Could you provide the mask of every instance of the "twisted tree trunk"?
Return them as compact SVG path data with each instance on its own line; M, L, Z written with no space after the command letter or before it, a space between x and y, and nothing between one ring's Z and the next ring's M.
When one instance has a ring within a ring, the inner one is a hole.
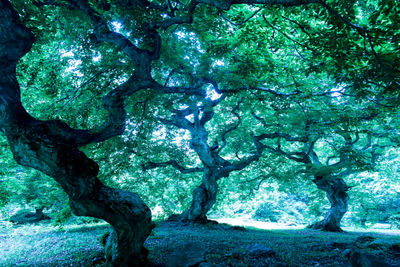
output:
M194 189L193 193L193 197L190 208L179 216L179 219L185 221L189 221L203 223L207 222L208 220L206 215L216 202L216 198L218 190L217 177L213 173L211 169L207 168L203 174L202 182L199 186Z
M349 188L346 184L342 178L329 176L325 177L316 176L313 181L319 189L324 191L329 201L331 206L328 213L322 221L315 223L309 227L313 229L318 229L326 231L335 232L341 232L343 231L340 226L340 223L344 215L348 209L348 200L349 198L347 192Z
M77 215L94 217L103 219L111 224L114 229L106 243L107 266L145 266L147 253L143 244L153 228L150 209L143 202L137 194L107 187L101 183L97 177L99 169L98 165L78 149L84 139L92 133L88 131L70 129L65 123L58 121L40 121L30 116L22 106L20 98L20 89L16 77L16 64L21 57L29 51L34 41L33 36L29 29L19 23L17 14L8 0L0 0L0 128L6 135L15 159L19 164L37 169L54 178L68 195L72 211Z
M109 266L143 266L146 261L147 252L142 245L152 230L151 212L138 195L126 191L110 188L103 185L97 177L98 171L98 165L75 147L65 144L61 144L54 137L50 137L47 133L50 126L48 122L39 122L32 118L23 120L23 124L16 124L11 128L7 128L6 134L15 158L20 164L35 168L54 178L62 187L69 197L71 209L78 216L89 216L103 219L108 222L114 227L114 231L107 240L106 247L107 262Z

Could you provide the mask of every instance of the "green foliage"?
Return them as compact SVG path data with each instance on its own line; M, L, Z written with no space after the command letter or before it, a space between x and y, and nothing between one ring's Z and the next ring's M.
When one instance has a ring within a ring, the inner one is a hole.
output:
M71 208L69 206L65 206L56 213L52 221L53 225L57 226L61 226L64 225L67 220L71 218L72 214Z
M35 170L23 167L16 164L8 145L4 137L0 135L0 146L1 152L0 165L1 169L0 196L0 209L7 211L11 214L15 213L15 209L22 208L27 208L31 211L35 209L45 208L48 211L55 212L57 218L61 206L66 205L67 201L67 197L57 183L52 179Z
M352 200L349 215L350 221L361 223L362 217L371 223L386 219L399 212L394 206L399 190L397 186L399 155L386 147L398 145L398 112L400 60L400 12L397 0L358 1L325 1L331 8L321 5L292 7L255 5L235 5L225 12L207 5L198 5L194 11L193 22L159 30L162 44L160 58L152 63L152 79L166 86L190 86L203 79L212 79L218 83L218 88L225 91L223 100L213 108L214 116L206 125L210 144L221 143L225 131L238 123L236 128L225 136L227 143L220 156L232 161L239 160L255 152L252 136L265 133L281 133L297 137L304 134L307 123L311 122L308 139L315 140L314 150L322 162L338 162L343 157L348 158L353 171L361 174L344 177L352 187L349 193ZM58 119L77 129L94 129L102 125L107 115L102 102L103 95L128 79L136 67L123 52L109 44L96 42L93 38L93 24L83 12L63 7L45 6L39 9L32 1L12 0L22 22L34 32L36 41L32 49L17 65L23 105L31 115L40 119ZM198 102L198 98L179 94L162 94L155 90L143 90L126 99L126 128L123 135L80 149L100 164L99 178L107 185L137 192L160 218L184 211L190 204L191 191L201 182L201 174L182 174L170 167L144 171L142 167L147 161L162 162L172 159L187 167L202 166L200 160L190 147L188 132L161 124L159 118L168 118L174 110ZM259 161L219 182L220 190L214 212L232 216L239 210L255 216L260 211L267 220L273 217L308 222L322 215L326 208L323 193L317 191L311 181L311 177L338 173L341 169L325 164L311 166L298 163L266 150ZM61 223L71 216L66 197L55 182L35 171L17 166L8 147L5 137L0 136L0 207L15 204L59 209L54 222ZM148 22L158 22L171 15L155 9L123 6L117 1L90 1L91 6L109 22L109 28L117 32L116 25L120 24L119 33L142 49L152 49L153 42L141 25ZM306 144L277 138L262 141L266 145L279 148L289 153L303 153ZM238 112L240 121L231 111L242 98ZM349 146L346 136L358 141ZM373 136L372 145L367 148L369 136ZM372 151L380 159L377 167ZM176 15L185 15L180 9ZM150 1L161 4L166 1Z

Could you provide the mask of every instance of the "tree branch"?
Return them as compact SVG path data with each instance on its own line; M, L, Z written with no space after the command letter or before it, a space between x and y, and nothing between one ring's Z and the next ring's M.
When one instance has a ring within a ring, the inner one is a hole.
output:
M286 152L282 150L282 149L278 147L276 148L266 145L265 144L265 148L269 150L269 151L279 155L281 155L287 158L295 161L300 163L304 163L306 164L311 163L311 162L308 156L305 152Z
M287 39L300 46L308 49L311 50L308 45L304 44L301 43L295 40L287 34L280 29L276 27L269 22L265 16L264 14L263 16L262 16L264 20L268 25L269 26L280 33Z
M279 132L274 132L276 133L265 133L260 135L260 138L265 139L269 139L282 138L286 140L286 141L297 142L303 142L301 143L307 142L308 138L305 136L291 136L291 135Z
M170 160L170 161L156 163L154 162L149 162L145 164L142 165L142 170L146 171L146 170L158 168L163 167L171 166L180 172L184 174L192 173L197 172L203 172L204 170L204 168L197 167L191 168L186 168L177 163L178 162L174 160Z
M263 150L267 147L265 145L260 142L264 138L261 136L253 136L253 141L256 148L256 152L252 155L238 162L230 163L232 162L226 162L225 166L222 166L224 167L220 169L221 175L220 177L228 176L230 172L235 171L241 170L245 168L252 163L259 160L259 159L262 155Z
M229 10L232 5L237 4L257 4L274 5L293 6L297 6L306 5L314 3L319 3L319 0L222 0L224 1L218 0L197 0L198 3L202 3L206 4L211 5L221 10Z
M241 118L239 114L237 112L239 109L240 105L243 101L243 97L231 111L231 114L235 116L238 119L236 123L231 127L230 127L223 132L221 137L222 143L220 147L218 148L217 153L219 154L226 145L226 135L236 129L237 129L241 122Z
M225 16L223 13L224 12L220 12L221 17L229 23L234 26L240 26L247 22L248 21L252 18L262 10L262 8L257 9L254 13L244 20L238 23L236 23L232 21L226 17Z
M250 91L252 90L266 92L275 95L275 96L283 98L292 96L297 95L301 93L299 90L294 91L296 92L288 93L282 93L275 90L262 87L240 87L242 88L226 89L219 89L219 92L222 93L236 93L242 91Z

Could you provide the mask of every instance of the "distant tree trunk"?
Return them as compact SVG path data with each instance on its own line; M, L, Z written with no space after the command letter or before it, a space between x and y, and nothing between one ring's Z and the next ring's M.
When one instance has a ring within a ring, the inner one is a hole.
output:
M368 208L367 208L362 204L360 205L361 207L365 212L365 214L361 214L360 219L360 223L361 227L366 227L367 218L369 214L368 215L369 211Z
M194 189L192 202L190 207L188 210L181 214L181 220L198 222L202 223L207 222L207 216L208 211L212 208L215 203L218 190L217 178L212 172L212 170L207 168L204 172L202 181L201 185Z
M348 200L349 198L347 192L349 188L346 184L343 179L336 177L324 177L316 176L313 181L319 189L323 190L326 194L331 206L328 213L322 221L313 224L309 227L313 229L318 229L326 231L335 232L342 232L340 225L341 220L348 209Z
M360 222L361 227L366 227L366 220L367 222L366 218L362 218L361 217Z

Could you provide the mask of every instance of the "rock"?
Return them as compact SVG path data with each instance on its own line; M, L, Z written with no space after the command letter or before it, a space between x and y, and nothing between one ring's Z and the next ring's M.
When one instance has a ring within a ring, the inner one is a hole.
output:
M336 249L344 249L349 245L346 243L330 242L329 241L326 245L327 249L331 250Z
M367 248L378 249L382 249L389 248L391 245L392 244L388 242L380 239L377 239L371 242L367 245Z
M166 267L183 267L196 266L204 262L204 258L205 256L206 250L202 244L189 241L176 247L175 250L170 253L167 259Z
M246 247L246 248L251 255L254 256L272 256L276 254L272 249L262 244L253 244Z
M223 257L230 258L234 258L238 259L243 258L243 256L244 254L240 252L228 252L230 253L226 253Z
M20 224L35 223L40 221L49 219L51 218L44 214L43 213L42 211L38 212L38 210L36 213L25 210L21 210L23 211L20 211L14 215L10 217L10 222L18 224Z
M214 226L219 224L218 221L214 220L206 219L208 220L203 220L198 222L201 224L206 224L204 225Z
M360 248L366 248L368 245L370 243L375 240L376 240L376 238L371 236L360 236L354 241L354 245Z
M109 231L108 231L104 233L100 236L99 240L100 244L104 247L106 246L107 238L109 237L110 233Z
M392 244L389 248L389 250L390 250L396 254L400 254L400 243L394 243L396 244Z
M197 266L200 267L213 267L214 265L212 263L206 262L202 262Z
M172 221L176 222L177 221L181 221L181 219L182 219L180 214L174 214L170 215L167 219L167 221Z
M377 239L376 238L376 237L366 235L364 236L360 236L354 241L357 242L363 242L363 243L367 242L371 242Z
M350 262L353 267L392 267L382 259L374 255L365 253L358 249L353 248L348 251L346 255L348 258Z
M348 248L349 249L345 249L342 253L343 256L347 258L348 258L351 253L352 250Z
M96 257L95 256L92 260L91 266L94 266L99 265L105 262L106 260L104 257L100 256Z

